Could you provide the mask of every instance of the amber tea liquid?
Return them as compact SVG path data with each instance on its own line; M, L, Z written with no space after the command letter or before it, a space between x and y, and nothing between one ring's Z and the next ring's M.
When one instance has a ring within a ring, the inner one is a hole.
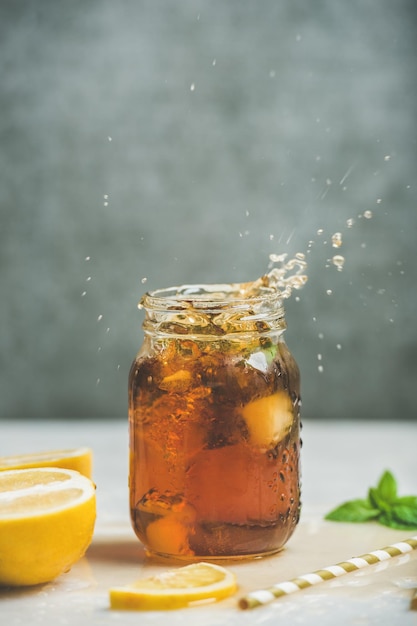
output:
M252 286L250 293L245 293L244 286L181 287L147 294L142 301L146 314L144 325L145 341L131 368L129 382L130 470L130 507L134 530L151 554L190 560L254 557L273 553L281 549L292 534L299 519L300 503L299 455L300 451L300 396L298 368L284 341L285 323L280 293L264 285Z

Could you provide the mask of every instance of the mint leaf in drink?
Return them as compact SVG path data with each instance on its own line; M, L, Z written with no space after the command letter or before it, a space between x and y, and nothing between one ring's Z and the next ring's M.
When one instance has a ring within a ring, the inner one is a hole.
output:
M369 487L367 499L357 499L345 502L331 511L325 516L325 520L349 522L362 522L373 520L395 529L408 530L417 528L417 496L407 496L397 497L397 482L393 475L390 471L385 471L380 478L376 487Z
M373 507L369 500L363 499L355 499L357 500L347 501L328 513L325 517L325 519L333 521L358 522L362 522L377 518L380 513L379 509Z

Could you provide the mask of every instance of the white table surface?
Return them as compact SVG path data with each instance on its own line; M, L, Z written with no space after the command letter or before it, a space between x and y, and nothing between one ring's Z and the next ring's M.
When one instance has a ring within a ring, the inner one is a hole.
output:
M69 447L90 446L94 453L94 479L97 485L98 516L93 541L85 557L66 574L46 585L26 589L0 590L0 623L10 626L21 624L90 625L123 624L160 625L167 620L172 624L208 626L261 625L278 624L280 618L290 624L351 625L417 625L417 612L409 610L412 589L417 587L417 551L293 594L266 606L245 612L237 608L237 599L246 592L280 582L382 547L417 534L386 528L376 523L348 524L324 521L323 516L331 508L345 500L365 496L368 486L375 484L384 469L390 469L398 480L400 495L417 494L417 423L385 423L353 421L326 422L308 421L304 423L302 457L302 512L300 524L287 546L280 554L261 560L226 565L237 574L240 590L236 596L214 604L168 612L122 612L109 610L108 589L167 568L149 561L130 527L127 482L128 448L127 420L120 419L111 421L90 420L70 421L0 420L0 456Z

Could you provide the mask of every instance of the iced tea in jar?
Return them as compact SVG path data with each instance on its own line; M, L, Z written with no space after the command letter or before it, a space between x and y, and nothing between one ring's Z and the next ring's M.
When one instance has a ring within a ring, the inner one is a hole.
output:
M300 506L300 415L299 369L284 340L285 320L280 291L261 286L248 292L243 284L174 287L147 293L139 303L145 312L143 345L132 365L129 378L130 484L130 505L133 528L150 554L184 560L246 558L272 554L281 549L292 534L299 520Z

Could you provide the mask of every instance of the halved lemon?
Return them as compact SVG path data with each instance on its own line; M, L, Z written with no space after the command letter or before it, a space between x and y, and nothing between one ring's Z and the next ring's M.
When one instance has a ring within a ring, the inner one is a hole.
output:
M43 467L54 467L70 469L77 471L89 478L92 476L92 450L87 447L78 447L80 448L57 450L11 456L0 457L0 471L16 469L25 469Z
M38 584L50 581L66 571L83 556L92 539L96 514L96 502L95 487L92 481L78 472L72 470L57 468L36 468L5 471L0 472L0 586L21 586Z
M201 562L181 567L139 580L129 586L112 588L109 592L110 596L110 605L112 609L125 610L165 610L182 608L199 603L220 600L233 594L237 589L236 577L232 572L216 564Z

